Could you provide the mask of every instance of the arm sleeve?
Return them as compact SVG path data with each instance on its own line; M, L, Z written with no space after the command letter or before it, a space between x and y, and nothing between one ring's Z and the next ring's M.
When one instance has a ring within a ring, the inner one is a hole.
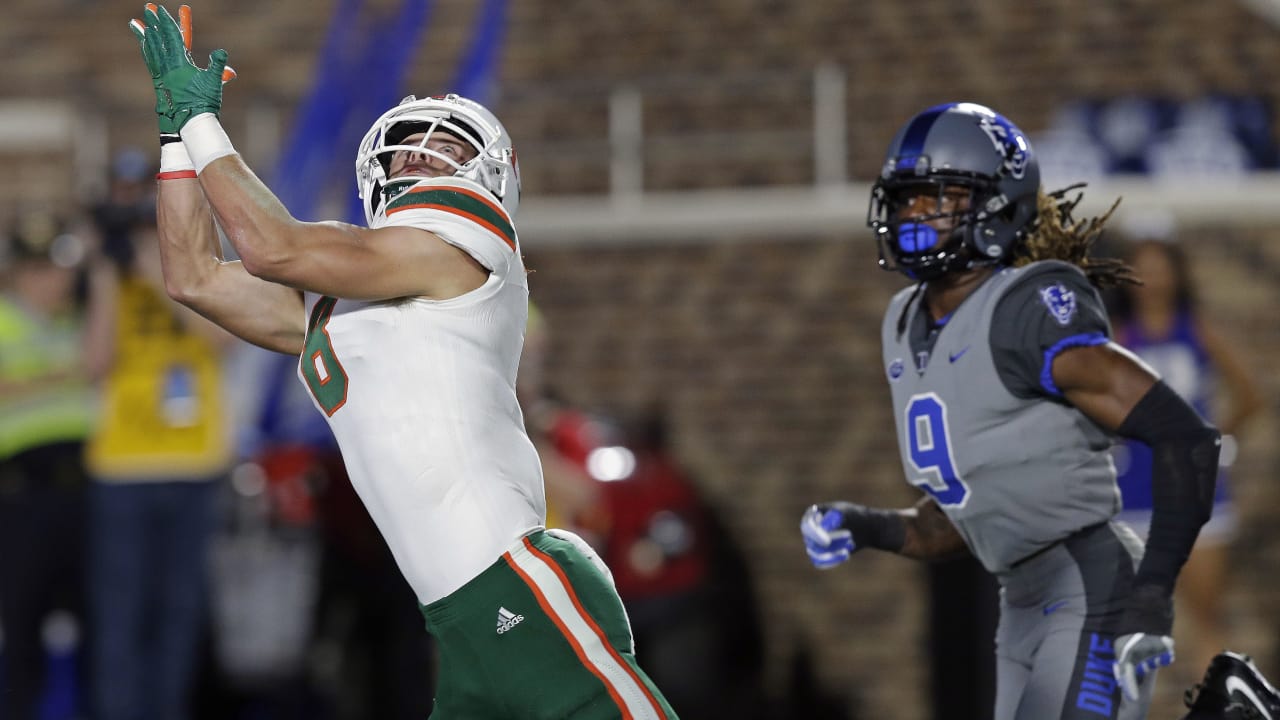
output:
M998 302L992 318L990 343L997 371L1007 389L1017 397L1028 398L1043 396L1060 399L1061 393L1053 380L1051 370L1054 358L1063 351L1072 347L1104 344L1110 340L1110 326L1102 299L1081 271L1066 266L1028 276L1010 287Z
M1175 581L1194 544L1201 526L1209 519L1212 510L1220 449L1220 433L1161 380L1155 384L1134 407L1118 429L1120 436L1136 439L1150 446L1153 454L1152 481L1153 511L1144 556L1137 571L1136 584L1157 586L1167 594L1172 592Z
M448 243L462 249L491 272L505 273L518 246L517 236L510 217L494 197L478 185L456 178L435 178L415 184L410 190L390 201L387 209L385 226L409 226L432 232Z

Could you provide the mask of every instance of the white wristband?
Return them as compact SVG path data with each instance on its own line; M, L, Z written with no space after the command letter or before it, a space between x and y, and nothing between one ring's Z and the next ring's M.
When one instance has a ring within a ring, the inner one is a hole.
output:
M190 119L180 131L182 138L197 173L201 172L210 162L224 156L237 153L215 115L211 113L202 113Z
M189 171L195 169L184 143L179 141L177 142L169 142L161 146L160 166L159 170L161 174L173 172Z

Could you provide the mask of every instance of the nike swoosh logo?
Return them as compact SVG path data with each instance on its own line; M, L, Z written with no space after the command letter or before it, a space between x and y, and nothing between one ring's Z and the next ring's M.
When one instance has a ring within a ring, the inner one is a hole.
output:
M951 363L954 363L969 350L970 346L966 346L958 352L949 354L949 359Z
M1047 616L1067 605L1069 601L1064 600L1045 606L1042 613Z
M1274 720L1266 705L1248 685L1246 682L1236 677L1228 677L1225 681L1225 687L1229 698L1232 693L1239 693L1245 696L1266 720Z

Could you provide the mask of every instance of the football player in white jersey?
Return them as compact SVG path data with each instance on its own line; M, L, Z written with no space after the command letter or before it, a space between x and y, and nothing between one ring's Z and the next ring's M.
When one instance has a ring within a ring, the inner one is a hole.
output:
M353 483L414 592L442 657L432 718L674 718L667 703L635 661L629 623L606 567L582 540L564 531L546 530L542 470L516 402L515 379L527 316L528 290L514 219L520 191L515 151L502 124L482 105L455 95L405 100L376 120L359 147L356 173L369 227L298 221L245 165L218 122L227 53L216 50L203 70L190 59L190 8L182 7L177 21L164 9L148 3L143 19L131 22L155 86L163 149L158 194L159 232L167 287L172 296L249 342L300 357L298 374L336 435ZM241 257L237 263L220 258L216 223Z

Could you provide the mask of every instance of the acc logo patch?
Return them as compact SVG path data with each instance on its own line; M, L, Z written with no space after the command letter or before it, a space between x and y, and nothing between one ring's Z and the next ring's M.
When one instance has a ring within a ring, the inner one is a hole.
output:
M890 363L888 370L888 374L891 381L897 381L902 375L905 368L905 364L901 358L897 358Z
M1067 326L1075 315L1077 308L1076 295L1074 291L1067 289L1061 282L1039 288L1039 295L1041 300L1057 323L1061 326Z

